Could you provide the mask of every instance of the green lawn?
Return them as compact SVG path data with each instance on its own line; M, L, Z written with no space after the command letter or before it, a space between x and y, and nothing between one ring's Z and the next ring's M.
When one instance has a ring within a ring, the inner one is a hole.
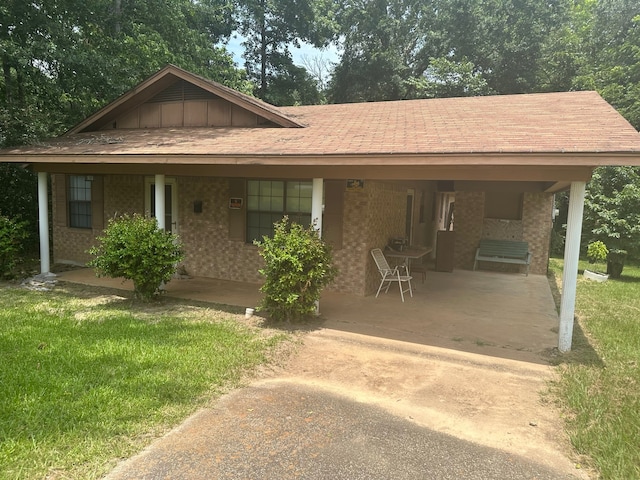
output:
M579 452L591 458L595 467L603 479L640 479L640 268L625 266L621 279L600 283L588 281L581 278L578 282L576 312L579 318L579 324L574 335L574 352L566 356L560 367L560 378L555 390L567 412L567 422L572 443ZM561 279L562 261L551 259L550 268ZM584 268L587 263L580 263L580 269Z
M59 288L52 292L36 292L6 287L0 289L0 479L56 478L96 478L110 470L118 460L130 456L220 393L234 385L253 368L267 360L277 345L289 338L282 334L267 335L230 319L232 315L213 309L183 304L164 299L158 303L142 304L118 296L67 292Z

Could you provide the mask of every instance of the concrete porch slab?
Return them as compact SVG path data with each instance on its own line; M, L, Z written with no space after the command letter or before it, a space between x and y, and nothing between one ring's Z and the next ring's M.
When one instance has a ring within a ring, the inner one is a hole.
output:
M363 297L332 292L323 293L320 304L321 327L347 332L412 343L439 347L536 363L547 363L547 353L557 345L558 317L547 278L540 275L523 275L488 272L457 270L451 273L429 272L424 283L414 281L414 296L401 303L398 287L393 285L388 293ZM172 297L230 305L242 308L257 306L261 297L259 285L205 278L173 279L166 287L167 294ZM98 278L91 269L78 269L60 273L59 280L132 291L131 282L107 278Z

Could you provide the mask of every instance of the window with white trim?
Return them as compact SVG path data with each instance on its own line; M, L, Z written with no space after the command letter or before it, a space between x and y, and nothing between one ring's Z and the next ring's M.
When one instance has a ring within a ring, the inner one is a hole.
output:
M255 180L248 180L247 185L247 242L252 242L256 239L261 240L263 236L273 236L274 223L280 221L286 214L291 221L307 226L311 223L312 181Z
M69 226L75 228L92 228L91 186L92 186L91 177L72 175L69 178L69 195L68 199L69 217Z

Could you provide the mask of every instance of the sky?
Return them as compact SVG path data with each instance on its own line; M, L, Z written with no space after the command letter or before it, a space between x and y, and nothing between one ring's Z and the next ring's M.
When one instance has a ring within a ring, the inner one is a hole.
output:
M291 46L290 50L292 54L293 60L296 65L303 66L302 61L302 57L305 55L310 58L321 55L330 62L336 63L339 59L339 55L336 45L331 45L325 49L320 50L307 43L301 42L301 48L296 48L295 46ZM227 49L233 56L234 60L240 68L244 66L244 59L242 58L243 48L241 45L243 38L237 34L231 37L227 45Z

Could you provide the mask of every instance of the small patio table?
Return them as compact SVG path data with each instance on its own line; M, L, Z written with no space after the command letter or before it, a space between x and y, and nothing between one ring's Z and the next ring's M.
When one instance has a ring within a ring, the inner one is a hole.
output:
M430 253L433 251L433 247L414 247L401 251L389 250L385 250L384 253L385 256L391 258L397 258L404 259L404 265L406 265L407 271L407 275L410 275L410 265L412 260L417 260Z

